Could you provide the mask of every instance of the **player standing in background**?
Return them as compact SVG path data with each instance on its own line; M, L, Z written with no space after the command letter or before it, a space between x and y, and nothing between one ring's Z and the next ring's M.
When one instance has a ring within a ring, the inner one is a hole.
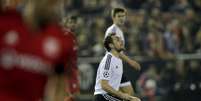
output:
M64 86L66 86L65 88L66 90L64 91L68 93L65 94L67 94L64 101L69 101L66 99L71 99L68 97L72 97L71 100L75 101L75 97L80 93L80 87L78 78L79 76L79 71L77 65L77 40L75 36L75 34L76 36L75 31L77 27L77 25L78 21L77 23L78 17L75 15L71 15L64 19L64 31L65 31L64 35L66 35L63 37L71 37L76 46L76 49L74 49L75 53L74 51L75 54L72 54L72 57L74 61L70 62L72 63L68 73L70 74L65 78L67 79L64 79L69 81L67 81L68 83Z
M112 25L107 29L105 34L105 38L111 33L116 35L121 38L121 39L123 42L124 48L125 46L125 42L124 35L121 29L123 26L125 22L126 18L126 13L127 13L125 9L123 8L114 8L111 13L112 19L113 21L113 25ZM126 77L124 73L123 74L121 82L121 87L120 85L121 89L120 90L124 92L130 94L128 95L133 95L134 93L133 88L131 83ZM139 70L140 70L140 66L136 61L132 60L128 57L122 52L121 51L120 57L121 59L131 65L134 69Z
M11 13L9 12L1 13L0 18L0 66L0 101L43 101L44 95L46 89L46 85L48 81L48 78L57 76L62 78L64 81L63 74L71 66L71 62L74 61L71 57L74 52L75 46L72 38L68 37L63 37L64 33L62 27L58 25L59 21L59 14L62 0L28 0L25 9L23 13L23 20L19 13ZM52 83L50 87L58 87L63 90L54 90L57 91L62 91L54 93L56 99L49 99L46 101L63 101L64 99L63 92L64 94L64 82L56 86ZM66 65L66 68L63 67Z
M123 93L120 91L119 90L123 72L123 65L122 61L119 56L120 53L124 48L123 44L120 38L119 37L114 35L115 34L111 34L106 37L104 42L104 46L108 52L106 53L104 57L101 61L98 68L97 72L95 88L95 92L94 93L95 97L95 101L125 101L123 100L130 101L139 101L141 100L137 98L125 93Z
M64 17L64 30L68 32L71 32L75 34L75 31L78 25L78 16L75 15L77 14L73 14L69 16L68 15L65 19Z

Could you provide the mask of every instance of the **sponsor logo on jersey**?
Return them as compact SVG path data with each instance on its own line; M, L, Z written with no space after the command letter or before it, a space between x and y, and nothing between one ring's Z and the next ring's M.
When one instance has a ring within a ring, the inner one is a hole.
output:
M18 42L19 38L18 33L15 31L11 31L7 32L7 33L4 38L5 43L9 45L14 45Z
M39 57L33 56L34 55L24 54L18 54L17 52L10 50L3 50L2 53L4 53L0 55L0 64L4 69L9 70L13 69L14 67L25 70L31 72L36 73L49 74L53 72L52 67L51 69L52 65L50 63L43 60Z
M59 43L58 40L52 37L47 38L44 42L43 51L44 49L44 54L51 58L54 58L58 57L60 49L61 48Z

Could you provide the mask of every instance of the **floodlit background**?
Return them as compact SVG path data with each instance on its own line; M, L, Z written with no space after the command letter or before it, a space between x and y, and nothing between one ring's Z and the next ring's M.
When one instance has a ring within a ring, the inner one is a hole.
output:
M128 10L127 20L123 29L126 41L126 53L132 58L140 62L142 67L142 71L138 72L133 70L126 64L124 65L126 74L133 84L136 95L140 97L144 101L201 101L201 0L65 0L65 4L61 6L66 9L62 11L63 17L73 14L77 14L79 17L76 33L79 45L79 65L81 89L81 96L77 101L92 101L93 95L96 71L101 58L104 56L105 52L103 45L104 34L106 30L112 23L110 12L113 7L124 7ZM23 0L14 0L13 6L15 6L17 10L22 11L23 9Z

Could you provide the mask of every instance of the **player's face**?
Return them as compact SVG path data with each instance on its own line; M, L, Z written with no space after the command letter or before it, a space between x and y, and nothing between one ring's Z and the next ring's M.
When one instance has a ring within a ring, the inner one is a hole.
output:
M75 30L77 26L77 24L76 20L69 19L66 24L66 26L72 29L73 30Z
M124 24L126 19L126 13L124 12L119 12L118 14L117 12L113 18L113 20L117 25L121 25L120 26Z
M122 40L118 37L116 36L112 36L113 40L114 49L119 52L123 50L124 49Z

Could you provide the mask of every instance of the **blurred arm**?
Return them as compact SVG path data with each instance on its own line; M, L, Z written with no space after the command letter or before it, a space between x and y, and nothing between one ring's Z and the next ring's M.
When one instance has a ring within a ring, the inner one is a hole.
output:
M114 89L109 85L108 80L101 80L101 85L102 89L109 93L110 94L111 94L120 98L127 100L131 100L132 98L133 97L127 94L125 94L121 92Z
M48 82L46 86L44 101L63 101L64 97L64 78L63 74L59 74L61 75L52 75L52 76L48 78Z
M120 91L124 93L128 94L132 96L134 95L134 91L132 85L127 85L129 86L124 86L119 88L119 92Z
M126 62L132 67L137 70L140 70L141 68L140 64L135 61L131 59L123 53L121 53L123 52L119 53L120 58L124 61Z

